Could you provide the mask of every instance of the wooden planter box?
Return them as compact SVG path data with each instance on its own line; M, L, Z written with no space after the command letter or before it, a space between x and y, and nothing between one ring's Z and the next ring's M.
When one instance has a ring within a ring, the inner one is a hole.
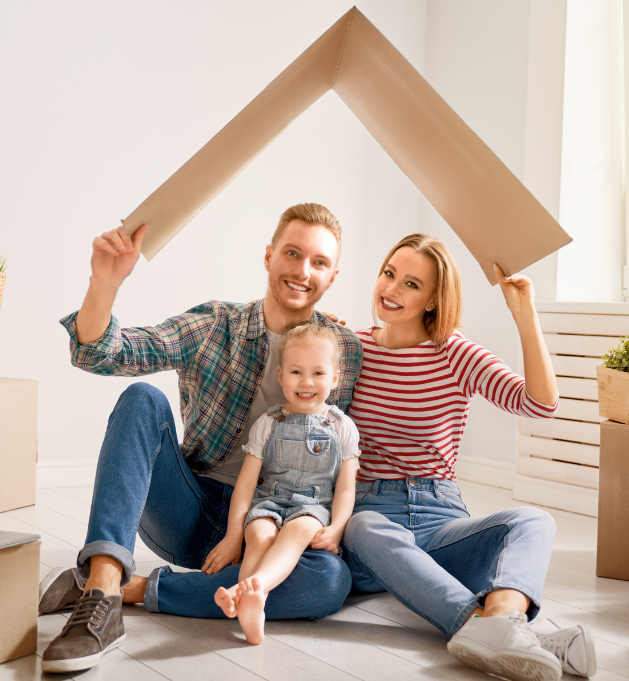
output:
M603 366L597 366L598 400L599 398L599 412L600 416L611 420L625 424L629 424L629 373L615 369L610 369Z

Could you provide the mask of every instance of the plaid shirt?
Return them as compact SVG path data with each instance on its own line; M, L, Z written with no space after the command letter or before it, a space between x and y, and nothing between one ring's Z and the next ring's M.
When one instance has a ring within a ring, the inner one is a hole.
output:
M194 472L207 472L217 468L230 452L244 425L262 377L268 352L262 300L245 304L211 301L169 319L155 327L122 329L114 316L101 339L79 345L76 334L76 312L60 320L70 335L71 360L73 365L91 373L112 376L137 376L170 369L176 370L179 378L181 416L184 424L184 439L180 450ZM341 350L341 372L338 387L331 392L328 402L346 411L351 401L354 384L361 368L362 350L360 342L351 331L314 312L311 321L332 328L336 333Z

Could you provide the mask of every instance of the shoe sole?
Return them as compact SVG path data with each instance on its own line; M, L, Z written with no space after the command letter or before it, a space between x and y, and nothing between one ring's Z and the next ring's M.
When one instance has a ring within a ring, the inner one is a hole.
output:
M557 658L553 658L555 665L552 660L530 655L523 651L511 650L507 651L483 650L478 642L474 642L473 647L467 647L463 641L450 641L447 646L450 653L460 662L469 667L509 679L513 681L558 681L562 675L561 664Z
M41 669L45 672L59 673L68 672L74 672L89 669L97 665L104 654L121 645L126 638L126 634L123 635L111 643L107 648L100 652L95 654L78 658L74 658L58 660L42 660Z
M46 592L54 581L64 572L71 568L67 567L59 567L55 568L40 582L39 587L39 604L40 606Z

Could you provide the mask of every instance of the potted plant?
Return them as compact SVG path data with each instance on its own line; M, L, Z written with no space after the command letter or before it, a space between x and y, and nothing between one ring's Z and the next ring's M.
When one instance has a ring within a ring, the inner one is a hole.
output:
M603 366L597 366L597 379L600 416L629 425L629 336L620 339L620 345L610 350L601 357L604 361Z
M6 273L5 271L8 265L7 261L7 257L0 254L0 306L1 308L6 280Z

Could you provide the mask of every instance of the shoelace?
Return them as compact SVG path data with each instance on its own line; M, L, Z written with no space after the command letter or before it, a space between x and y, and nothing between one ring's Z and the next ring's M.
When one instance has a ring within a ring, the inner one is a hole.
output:
M543 635L542 637L545 649L555 655L562 663L567 662L568 656L568 650L571 640L565 639L563 641L559 639L555 639L551 636L547 635Z
M535 634L531 629L528 624L526 616L520 613L517 615L509 615L510 619L514 621L517 625L523 634L531 644L538 646L540 645L540 641Z
M71 627L81 624L91 624L98 629L105 613L113 602L109 598L102 596L93 596L85 595L79 599L70 617L63 630L62 635L66 633Z

